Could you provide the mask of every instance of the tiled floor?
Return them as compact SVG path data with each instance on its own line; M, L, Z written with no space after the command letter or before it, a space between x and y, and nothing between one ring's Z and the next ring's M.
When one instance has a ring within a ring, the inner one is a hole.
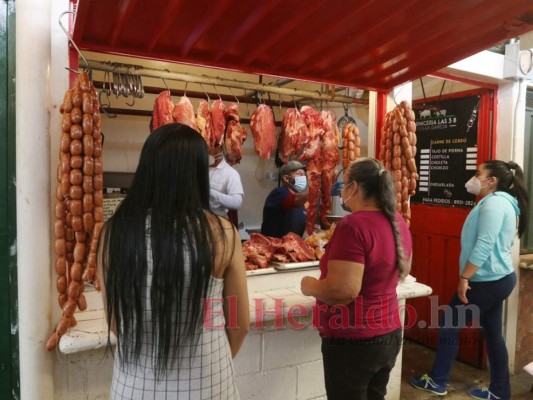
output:
M476 387L488 386L489 375L487 370L480 370L460 362L456 362L453 369L447 396L442 397L421 391L412 387L409 383L411 376L429 371L434 358L434 351L423 346L410 342L406 342L403 353L401 397L402 400L415 400L439 399L450 400L469 399L473 399L465 393L471 388ZM512 400L533 400L533 394L530 390L533 384L533 377L523 371L511 377L512 396Z

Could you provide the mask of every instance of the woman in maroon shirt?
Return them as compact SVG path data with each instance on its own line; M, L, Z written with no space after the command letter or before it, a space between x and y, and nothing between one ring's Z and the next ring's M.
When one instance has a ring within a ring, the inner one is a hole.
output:
M377 159L365 158L352 163L344 175L344 187L341 193L341 203L346 210L352 212L339 222L320 262L321 275L319 280L305 276L301 282L302 294L317 298L316 322L322 341L322 349L326 389L329 400L374 399L384 399L390 372L394 365L401 346L401 326L396 289L399 280L409 274L412 248L411 236L407 226L400 214L396 212L396 195L392 176Z

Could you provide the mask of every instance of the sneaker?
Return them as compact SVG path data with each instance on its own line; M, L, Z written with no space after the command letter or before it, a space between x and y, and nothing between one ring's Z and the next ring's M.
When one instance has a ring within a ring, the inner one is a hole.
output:
M439 385L432 380L427 374L420 376L416 376L412 378L410 382L415 388L430 392L437 395L442 396L447 395L447 390L445 385Z
M467 392L468 395L476 399L487 400L498 400L502 398L495 395L486 387L484 388L478 388L472 389Z

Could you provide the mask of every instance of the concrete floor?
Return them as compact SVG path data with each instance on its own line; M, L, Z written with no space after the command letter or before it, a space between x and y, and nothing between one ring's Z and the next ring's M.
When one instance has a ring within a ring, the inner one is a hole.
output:
M435 352L433 350L409 341L404 344L402 371L401 400L413 400L442 399L449 400L468 399L472 400L472 398L466 394L466 391L474 387L481 387L488 386L489 382L489 375L488 370L480 370L463 363L457 361L454 365L447 396L441 397L416 389L409 384L410 378L414 375L419 375L429 371L433 361ZM533 400L533 392L530 391L533 384L533 377L524 371L520 373L511 377L512 396L512 400Z

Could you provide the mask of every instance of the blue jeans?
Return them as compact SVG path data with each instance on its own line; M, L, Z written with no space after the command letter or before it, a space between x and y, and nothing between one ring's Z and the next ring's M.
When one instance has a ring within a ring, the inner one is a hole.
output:
M487 353L490 366L490 382L489 391L503 399L510 399L510 383L508 365L508 355L502 332L502 316L503 302L511 293L516 283L516 276L514 272L496 281L482 282L469 282L471 289L466 292L469 303L466 308L475 306L479 312L479 322L482 327L486 341ZM464 304L460 302L456 292L449 304L449 315L444 315L441 322L435 362L429 375L437 384L447 385L449 380L453 363L456 357L459 345L459 335L462 328L468 323L472 321L473 316L472 312L466 312Z

